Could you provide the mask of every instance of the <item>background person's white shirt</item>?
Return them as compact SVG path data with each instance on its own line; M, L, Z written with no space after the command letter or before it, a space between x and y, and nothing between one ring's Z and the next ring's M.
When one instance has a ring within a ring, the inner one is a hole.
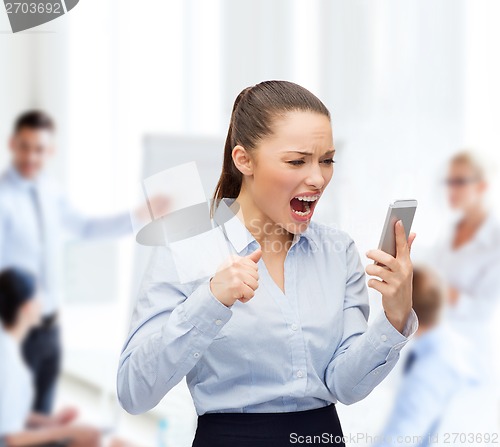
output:
M450 285L460 293L456 306L448 308L447 314L450 321L457 324L470 323L474 324L471 329L476 330L476 324L490 323L494 310L500 305L500 224L491 212L471 240L462 245L457 249L453 249L456 222L453 223L445 236L437 246L431 261L441 272Z
M27 367L22 358L19 344L0 326L0 433L0 439L6 436L23 430L30 414L34 393L32 379L31 375Z
M456 305L447 307L444 318L455 330L470 340L474 344L476 357L474 363L481 373L488 375L494 364L492 357L494 355L493 342L496 338L493 329L493 325L500 309L500 224L491 212L472 239L457 249L453 249L456 222L452 223L436 247L431 250L426 260L446 281L448 285L456 289L459 293Z

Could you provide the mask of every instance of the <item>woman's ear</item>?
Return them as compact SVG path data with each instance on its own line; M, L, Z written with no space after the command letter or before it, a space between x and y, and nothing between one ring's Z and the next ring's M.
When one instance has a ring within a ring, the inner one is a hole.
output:
M233 149L232 154L232 158L235 165L238 170L244 175L252 175L254 166L252 158L248 152L244 147L240 145L236 145Z

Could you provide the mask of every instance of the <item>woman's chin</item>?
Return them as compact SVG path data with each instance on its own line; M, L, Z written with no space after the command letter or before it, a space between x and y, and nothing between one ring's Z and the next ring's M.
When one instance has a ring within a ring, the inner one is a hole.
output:
M303 221L297 221L296 219L290 218L292 219L288 219L285 229L289 232L293 234L299 234L303 232L308 228L310 221L310 219Z

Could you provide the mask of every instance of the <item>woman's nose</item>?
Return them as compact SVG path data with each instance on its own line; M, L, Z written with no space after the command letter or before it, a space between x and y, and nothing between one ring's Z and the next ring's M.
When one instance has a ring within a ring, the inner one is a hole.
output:
M312 186L317 189L321 189L325 183L325 179L322 172L321 167L317 164L315 163L314 162L309 171L305 181L306 184Z

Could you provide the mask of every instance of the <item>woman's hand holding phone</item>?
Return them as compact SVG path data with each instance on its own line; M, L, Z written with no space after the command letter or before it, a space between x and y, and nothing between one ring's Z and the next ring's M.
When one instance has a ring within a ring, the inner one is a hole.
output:
M375 250L369 250L366 254L368 258L377 262L383 265L372 264L368 265L365 270L368 275L375 276L381 280L372 278L368 281L368 286L378 291L382 294L382 302L385 313L388 319L397 330L402 333L412 307L412 288L413 268L410 256L411 246L416 236L416 233L411 233L407 241L403 224L400 219L395 225L396 255L395 257L379 249Z
M229 307L239 300L244 303L248 301L253 297L258 286L258 262L262 256L262 251L260 247L248 255L243 257L235 255L219 267L216 273L210 280L210 289L212 293L220 302Z

